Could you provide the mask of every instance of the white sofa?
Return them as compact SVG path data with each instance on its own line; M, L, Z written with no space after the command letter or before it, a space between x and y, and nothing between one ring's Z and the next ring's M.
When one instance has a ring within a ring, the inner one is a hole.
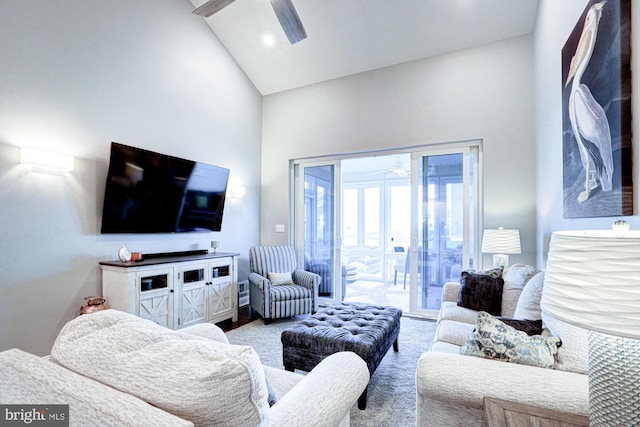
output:
M558 362L555 370L476 357L461 355L460 350L469 335L473 332L478 312L457 305L460 283L448 283L443 287L441 308L434 340L429 351L420 356L416 371L417 426L483 426L483 398L487 397L528 404L554 410L588 416L587 331L564 323L540 313L540 291L544 292L543 284L544 274L528 266L516 265L504 273L504 283L502 301L502 316L534 319L535 313L543 320L544 335L559 336L562 341L557 358ZM527 317L515 316L524 313Z
M263 367L252 347L230 345L223 332L213 324L205 323L178 331L173 331L126 313L112 309L76 318L63 327L52 349L50 358L42 358L14 348L0 353L0 403L5 404L70 404L70 426L102 425L115 426L245 426L349 426L349 411L367 385L369 376L366 364L356 354L347 352L337 353L327 358L305 376L275 368ZM267 400L268 388L267 381L275 392L278 401L270 407Z

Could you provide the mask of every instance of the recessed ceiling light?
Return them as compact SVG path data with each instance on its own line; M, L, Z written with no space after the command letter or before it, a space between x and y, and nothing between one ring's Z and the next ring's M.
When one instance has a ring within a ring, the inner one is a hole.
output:
M269 34L268 34L263 37L263 42L265 45L270 47L274 45L275 44L275 40L273 36Z

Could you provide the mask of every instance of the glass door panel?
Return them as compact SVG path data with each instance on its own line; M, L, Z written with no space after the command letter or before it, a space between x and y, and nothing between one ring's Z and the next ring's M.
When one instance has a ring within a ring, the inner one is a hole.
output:
M364 239L364 246L370 248L380 248L381 244L380 238L381 236L381 206L380 187L377 186L364 188Z
M355 188L343 189L343 245L354 247L358 245L358 224L359 212L358 193L358 189Z
M411 259L416 261L412 267L412 305L416 310L435 311L440 309L442 286L449 281L459 281L461 270L473 266L476 253L474 241L478 229L475 204L477 200L476 153L474 149L467 148L448 152L419 153L416 157L417 172L415 178L417 184L415 188L416 200L413 211L416 220L412 242L417 242L412 249Z
M298 194L296 201L296 213L297 223L304 224L303 228L296 233L295 239L299 258L304 260L304 269L320 275L319 298L339 299L342 294L341 286L336 287L340 280L336 278L336 260L339 259L336 243L336 224L338 220L336 216L336 164L308 165L296 165L297 170L295 187ZM299 206L299 201L303 201L303 206ZM299 215L303 215L302 221Z

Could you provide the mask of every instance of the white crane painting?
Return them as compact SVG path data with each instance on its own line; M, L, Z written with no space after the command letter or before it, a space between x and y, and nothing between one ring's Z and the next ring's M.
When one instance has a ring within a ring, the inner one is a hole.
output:
M622 176L623 172L630 174L630 148L631 142L630 111L624 112L625 107L630 110L630 73L622 68L630 66L630 24L624 25L624 20L630 21L630 0L592 0L588 5L563 49L563 92L564 214L565 218L628 215L632 214L633 201L630 177Z

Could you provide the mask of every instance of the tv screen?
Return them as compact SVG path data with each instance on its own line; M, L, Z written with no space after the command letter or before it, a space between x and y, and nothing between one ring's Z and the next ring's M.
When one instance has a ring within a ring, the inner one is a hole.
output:
M229 169L175 157L112 142L105 192L101 233L167 233L197 231L220 231L222 222Z

